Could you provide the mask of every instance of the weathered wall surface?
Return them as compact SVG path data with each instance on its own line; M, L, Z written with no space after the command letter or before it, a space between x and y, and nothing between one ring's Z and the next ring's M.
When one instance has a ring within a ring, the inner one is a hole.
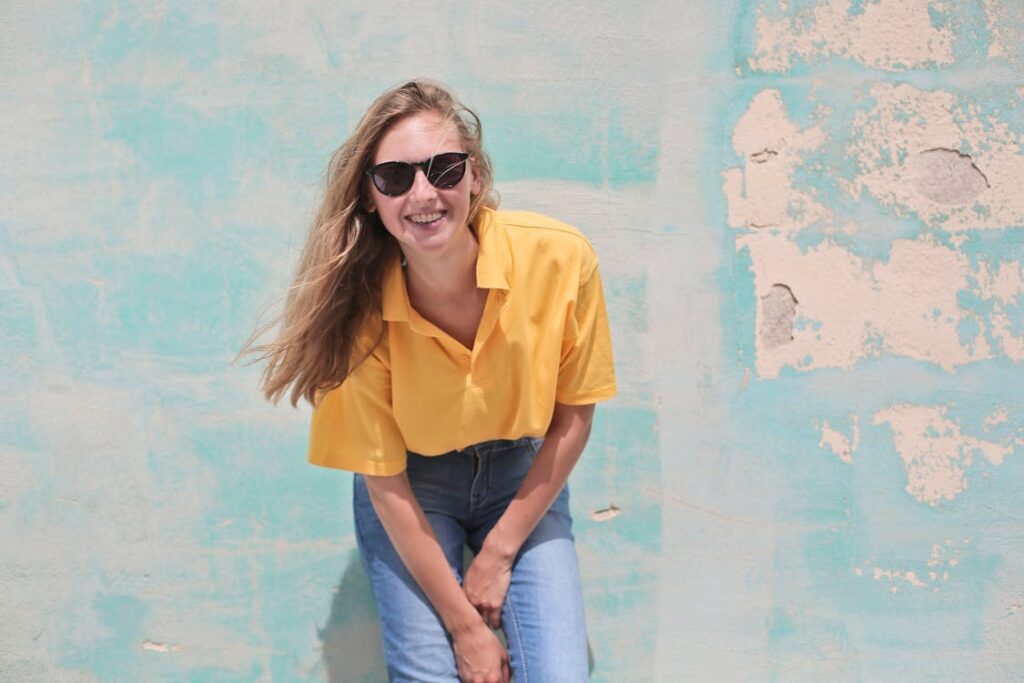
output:
M405 77L427 74L450 83L482 116L505 207L545 211L581 227L599 248L613 325L622 395L599 410L593 441L572 482L596 681L755 680L1019 680L1024 660L1024 422L1020 397L1024 391L1024 11L1016 0L778 0L627 5L611 2L354 6L345 3L111 2L17 2L0 15L0 343L0 534L0 681L380 681L379 635L351 535L349 476L311 468L303 462L308 411L266 405L257 397L255 368L228 367L262 304L284 288L314 205L325 161L375 94Z

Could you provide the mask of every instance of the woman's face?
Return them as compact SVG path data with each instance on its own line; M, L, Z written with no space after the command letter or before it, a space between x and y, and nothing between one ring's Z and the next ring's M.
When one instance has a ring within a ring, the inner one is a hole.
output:
M407 259L440 256L457 247L461 240L473 238L467 226L471 195L480 192L480 182L474 171L472 160L468 160L463 178L451 188L439 189L430 183L422 169L417 168L410 190L398 196L386 196L370 181L372 207L379 215L384 226L398 241ZM454 127L435 112L422 112L401 119L390 127L380 140L373 161L374 165L390 161L423 162L439 154L465 151Z

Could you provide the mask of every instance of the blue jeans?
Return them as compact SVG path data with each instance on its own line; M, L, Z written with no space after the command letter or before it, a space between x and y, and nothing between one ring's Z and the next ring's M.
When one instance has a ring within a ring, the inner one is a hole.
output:
M501 613L515 683L572 683L588 679L588 658L580 577L572 533L567 487L560 494L521 549L513 565L510 587ZM516 493L539 447L540 439L524 438L513 441L490 441L439 456L425 457L409 452L407 469L412 488L456 577L462 582L464 546L477 553L485 538ZM363 476L356 475L353 496L357 542L379 611L390 682L458 682L451 641L439 617L402 562L373 509Z

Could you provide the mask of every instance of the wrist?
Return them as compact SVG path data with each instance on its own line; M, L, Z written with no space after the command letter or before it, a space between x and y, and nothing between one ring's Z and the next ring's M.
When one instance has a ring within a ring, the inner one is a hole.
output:
M506 534L499 523L492 530L485 539L481 549L481 554L485 553L489 555L500 562L510 565L514 560L520 548L521 544L517 543Z
M480 627L487 627L478 611L466 600L464 606L460 605L458 609L442 616L442 620L446 630L453 638L473 630Z

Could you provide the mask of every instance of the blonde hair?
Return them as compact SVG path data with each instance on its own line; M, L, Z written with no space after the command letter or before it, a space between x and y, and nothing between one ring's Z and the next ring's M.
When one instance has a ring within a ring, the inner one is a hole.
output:
M377 213L369 210L372 202L366 170L372 165L377 146L385 133L400 119L423 112L435 112L452 125L470 158L481 188L470 200L469 222L471 227L481 207L497 207L491 163L482 146L482 129L478 115L460 103L448 89L434 81L414 80L385 92L373 102L348 139L333 155L329 164L323 201L312 225L281 315L258 327L239 355L256 354L256 361L266 360L261 387L266 398L276 403L291 388L290 401L295 406L302 396L315 406L321 394L341 385L348 374L371 353L382 338L384 327L380 317L384 274L399 256L399 245L381 223ZM356 349L355 340L368 325L376 325L376 341L368 349ZM280 327L275 342L254 346L255 339L274 327Z

